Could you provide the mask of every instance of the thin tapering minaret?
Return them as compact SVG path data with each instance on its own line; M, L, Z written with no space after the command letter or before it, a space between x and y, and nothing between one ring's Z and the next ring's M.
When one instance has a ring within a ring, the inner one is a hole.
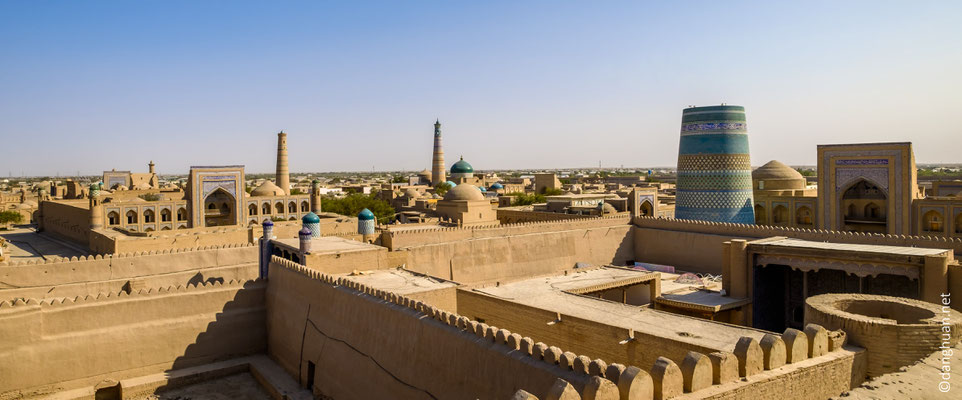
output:
M278 135L277 161L276 172L276 185L284 191L286 195L290 195L290 185L288 163L288 156L286 140L286 134L282 130Z
M436 120L434 134L433 164L432 173L432 185L437 185L446 181L445 170L444 156L442 148L441 127L439 120Z

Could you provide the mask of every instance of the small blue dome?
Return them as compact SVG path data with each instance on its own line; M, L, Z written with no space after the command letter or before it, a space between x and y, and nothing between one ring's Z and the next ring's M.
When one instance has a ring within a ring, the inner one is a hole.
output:
M261 224L266 227L267 226L272 226L274 225L272 221L270 220L266 220Z
M306 227L304 227L298 232L299 234L299 236L311 236L312 234L311 230Z
M358 215L358 219L361 220L374 220L375 218L374 214L369 210L370 209L364 208Z
M319 223L320 219L316 214L312 212L308 212L303 218L302 216L302 223Z
M449 180L449 181L444 182L449 186L449 189L452 189L458 185L454 183L455 182Z
M500 190L504 188L504 187L500 182L496 182L490 186L490 189L493 190Z
M483 186L479 186L481 187L478 187L481 192L487 192L487 188L486 190Z
M463 157L451 167L451 174L472 174L474 171L473 167L468 162L464 161Z

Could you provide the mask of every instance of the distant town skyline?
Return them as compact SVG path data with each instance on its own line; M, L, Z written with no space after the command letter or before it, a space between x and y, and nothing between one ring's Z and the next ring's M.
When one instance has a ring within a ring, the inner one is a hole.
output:
M448 168L462 155L479 170L555 168L626 167L674 166L682 110L690 105L735 104L746 107L752 165L759 166L774 158L790 165L815 165L816 144L912 141L918 163L957 163L955 142L962 132L955 120L962 103L960 3L809 2L798 4L685 2L669 3L606 2L598 4L539 2L329 4L309 2L261 3L105 2L3 2L0 8L0 143L12 150L0 158L0 175L95 175L110 169L144 171L153 159L160 174L185 173L190 165L242 164L252 173L272 171L277 131L288 132L292 172L420 170L430 168L434 120L440 118Z

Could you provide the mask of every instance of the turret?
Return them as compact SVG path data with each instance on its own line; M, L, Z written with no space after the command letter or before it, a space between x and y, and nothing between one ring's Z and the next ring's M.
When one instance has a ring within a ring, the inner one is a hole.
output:
M312 237L320 237L320 225L319 227L320 220L319 216L312 212L310 212L302 217L302 227L308 231Z
M376 220L375 216L369 209L365 208L358 215L358 234L362 235L365 242L372 242L375 234Z
M260 239L259 248L260 252L259 273L259 278L267 278L271 256L273 248L271 241L273 237L273 228L274 224L268 219L263 222L262 226L263 230L263 234Z
M298 232L299 240L299 251L301 254L301 259L303 260L305 255L310 254L311 250L312 238L312 234L311 230L305 227Z
M104 211L101 205L100 192L100 187L96 184L91 184L89 187L89 197L88 197L90 217L90 229L99 229L104 227Z
M148 165L149 169L149 173L154 174L155 174L155 165L153 161L151 160Z

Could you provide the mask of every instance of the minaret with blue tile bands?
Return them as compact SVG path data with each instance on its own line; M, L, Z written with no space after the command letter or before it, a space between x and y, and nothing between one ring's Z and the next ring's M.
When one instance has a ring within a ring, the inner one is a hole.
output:
M721 222L753 224L754 220L751 168L745 111L743 106L720 105L722 106L694 107L683 110L677 172L675 218Z

